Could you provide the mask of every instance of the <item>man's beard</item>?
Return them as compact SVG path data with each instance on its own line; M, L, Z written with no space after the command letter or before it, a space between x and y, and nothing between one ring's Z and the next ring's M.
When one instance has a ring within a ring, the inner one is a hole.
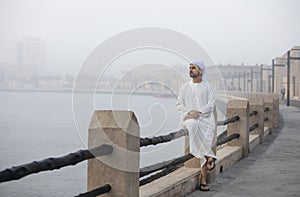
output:
M190 76L191 78L195 78L201 75L199 74L195 74L191 72L190 71Z

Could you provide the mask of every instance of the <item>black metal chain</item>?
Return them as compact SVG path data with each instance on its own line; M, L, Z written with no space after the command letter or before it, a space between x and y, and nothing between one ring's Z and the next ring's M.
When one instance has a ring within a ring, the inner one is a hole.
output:
M76 151L78 152L71 153L65 156L54 158L49 158L39 161L33 161L33 162L18 166L7 169L0 172L0 183L13 180L17 180L21 178L31 174L50 170L59 169L63 167L71 165L75 165L78 163L88 159L94 158L98 156L102 156L107 155L112 153L113 149L112 145L108 145L104 144L105 145L102 145L92 149L82 150Z

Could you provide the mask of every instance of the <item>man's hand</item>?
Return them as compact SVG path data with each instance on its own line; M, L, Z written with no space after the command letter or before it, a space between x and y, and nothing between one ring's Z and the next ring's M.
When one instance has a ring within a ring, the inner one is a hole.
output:
M190 119L198 119L201 113L202 112L200 112L196 110L193 110L189 111L189 112L185 118L183 119L184 121Z

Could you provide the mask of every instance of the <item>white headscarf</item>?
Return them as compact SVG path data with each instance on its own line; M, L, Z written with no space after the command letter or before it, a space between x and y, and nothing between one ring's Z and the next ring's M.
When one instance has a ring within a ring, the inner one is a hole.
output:
M205 70L206 67L204 63L205 62L203 62L199 60L194 60L190 62L190 64L194 64L198 66L198 69L199 67L202 71L202 80L206 80L206 68Z

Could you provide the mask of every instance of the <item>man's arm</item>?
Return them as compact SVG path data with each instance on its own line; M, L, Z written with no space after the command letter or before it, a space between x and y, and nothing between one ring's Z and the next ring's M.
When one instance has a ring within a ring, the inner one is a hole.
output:
M186 115L187 117L188 112L189 112L187 108L186 107L184 100L185 90L184 86L182 86L179 91L178 98L176 105L177 106L177 110L181 115L185 117Z
M203 116L204 114L204 116L209 114L213 112L214 107L215 103L215 94L212 86L210 84L208 87L208 101L207 105L206 105L203 107L199 108L199 112L200 111Z

